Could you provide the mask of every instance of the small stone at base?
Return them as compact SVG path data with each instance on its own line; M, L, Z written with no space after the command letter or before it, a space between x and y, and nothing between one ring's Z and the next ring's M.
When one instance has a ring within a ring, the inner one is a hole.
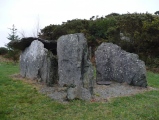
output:
M97 84L100 85L110 85L111 83L111 81L97 81Z

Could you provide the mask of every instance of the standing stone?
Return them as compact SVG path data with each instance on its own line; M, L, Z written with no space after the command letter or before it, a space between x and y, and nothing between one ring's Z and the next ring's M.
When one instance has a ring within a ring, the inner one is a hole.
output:
M146 73L145 63L142 61L138 59L138 55L131 53L129 53L123 50L118 46L114 44L110 43L102 43L97 49L95 53L96 63L97 70L96 71L97 77L97 81L111 81L113 80L121 83L124 82L125 82L131 85L138 86L146 87L147 86Z
M70 86L72 85L78 88L83 89L88 89L86 90L78 90L82 92L87 92L90 94L91 94L91 90L93 87L93 82L94 78L93 73L94 75L93 68L93 67L89 59L89 57L87 43L86 39L82 33L79 33L75 34L71 34L62 36L58 39L57 43L57 47L58 65L59 83L60 86ZM71 94L77 92L71 92L73 91L77 91L75 87L74 89L68 90ZM82 94L78 97L81 98L82 98L83 93L80 93ZM75 97L77 95L70 95Z
M46 83L48 85L50 85L54 83L57 79L57 61L56 59L51 52L44 48L44 44L41 42L37 40L34 40L29 47L28 47L21 53L20 60L20 71L22 76L25 77L32 79L37 79L41 82Z

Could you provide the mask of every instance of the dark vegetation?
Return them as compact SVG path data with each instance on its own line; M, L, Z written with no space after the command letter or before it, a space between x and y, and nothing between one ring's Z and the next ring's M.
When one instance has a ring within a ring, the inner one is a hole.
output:
M4 47L0 47L0 55L4 55L8 53L8 49Z
M158 68L159 64L159 11L157 11L153 14L147 13L135 13L129 14L131 13L124 14L112 13L104 17L92 16L89 20L83 19L78 19L68 20L67 22L63 22L61 25L57 25L51 24L42 29L38 36L41 38L49 40L54 40L56 41L60 36L68 34L79 33L84 33L88 41L88 45L92 48L92 62L94 62L94 53L97 47L103 42L111 42L118 45L123 49L129 52L138 54L141 60L143 60L149 68ZM12 48L11 48L8 43L7 49L9 50L7 52L5 48L0 48L0 54L2 55L6 54L6 58L7 57L14 60L15 61L17 61L19 57L19 51ZM11 32L8 37L9 40L19 40L19 38L16 34L17 30L13 24L12 28L10 28Z
M153 67L158 67L159 65L159 17L158 12L154 12L156 13L154 15L147 13L135 13L131 14L129 13L125 14L121 14L113 13L108 15L104 17L93 16L89 19L91 20L82 19L78 19L68 20L67 22L63 22L61 25L57 25L51 24L42 29L41 28L41 33L39 35L40 38L42 38L50 40L56 40L61 36L66 34L79 33L79 32L84 33L88 41L88 45L92 47L92 57L94 57L94 52L99 45L103 42L111 42L116 44L122 47L122 49L126 50L126 51L138 54L140 58L144 61L145 61L146 65Z

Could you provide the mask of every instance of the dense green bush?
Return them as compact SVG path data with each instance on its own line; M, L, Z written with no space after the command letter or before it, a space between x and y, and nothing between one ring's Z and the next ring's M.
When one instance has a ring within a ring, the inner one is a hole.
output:
M139 14L135 13L133 14L127 14L121 15L117 17L118 21L118 25L120 29L120 31L124 33L125 35L129 37L131 41L130 42L129 41L127 46L129 46L126 50L130 52L133 52L139 55L141 59L143 59L146 63L148 65L154 64L153 59L159 57L159 45L158 47L159 41L159 16L150 14L149 13L143 14ZM129 48L131 48L131 51L129 51ZM123 44L119 44L122 46L123 46Z
M92 47L92 56L98 45L99 46L102 42L111 42L116 44L122 47L122 49L126 50L126 51L135 53L139 55L141 59L145 61L147 65L149 65L154 64L153 59L159 57L159 17L158 15L154 15L147 13L137 13L129 14L131 13L123 14L121 15L116 13L112 13L104 17L99 18L97 15L97 17L93 16L88 20L75 19L64 22L60 25L51 25L47 26L41 30L39 37L50 40L56 40L62 35L76 33L80 32L84 33L88 41L88 45ZM129 38L129 40L125 40L121 39L121 35L122 33L125 37Z
M0 55L4 55L8 53L8 49L4 47L0 47Z

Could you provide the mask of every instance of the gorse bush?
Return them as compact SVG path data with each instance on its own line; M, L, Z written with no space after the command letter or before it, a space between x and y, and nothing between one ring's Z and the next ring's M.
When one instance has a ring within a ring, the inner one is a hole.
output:
M77 19L69 20L66 22L64 22L60 25L53 25L51 24L42 29L41 30L41 34L40 32L39 37L50 40L56 40L61 36L67 34L77 33L81 32L84 33L88 41L88 45L92 47L92 52L93 54L97 47L98 46L103 42L111 42L116 44L122 47L124 50L138 54L140 58L146 62L148 64L152 64L150 59L153 59L159 57L159 45L158 47L159 41L159 17L158 15L154 15L147 13L137 13L129 14L131 13L123 14L113 13L104 17L92 16L89 20L81 19ZM122 33L123 37L128 38L126 39L121 39L121 35Z
M4 47L0 47L0 55L4 55L8 53L8 49Z

